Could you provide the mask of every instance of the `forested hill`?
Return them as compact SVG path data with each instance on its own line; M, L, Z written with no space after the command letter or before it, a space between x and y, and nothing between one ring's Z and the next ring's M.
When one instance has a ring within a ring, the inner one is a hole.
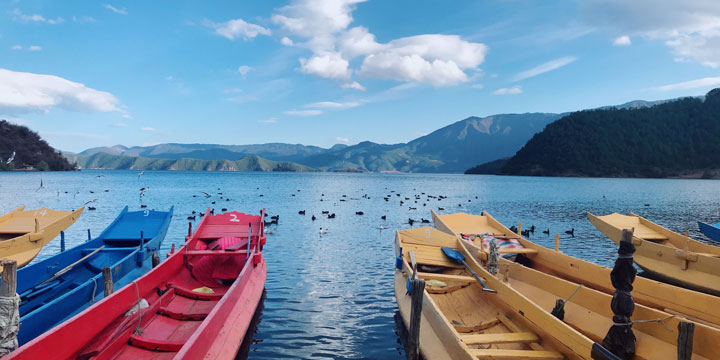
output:
M36 133L24 126L16 125L10 123L4 120L0 120L0 170L27 169L62 171L75 169L75 165L71 163L57 151L50 146Z
M266 159L253 155L245 156L237 160L208 160L184 158L176 159L163 159L114 155L103 153L97 153L90 156L67 155L75 158L79 167L83 169L120 169L143 170L184 170L207 171L265 171L288 172L310 172L318 170L306 166L290 162L279 162Z
M550 124L541 132L533 136L500 170L500 174L517 175L616 177L720 177L720 89L714 89L707 94L704 100L696 98L685 98L651 107L635 109L611 109L582 111L571 114Z

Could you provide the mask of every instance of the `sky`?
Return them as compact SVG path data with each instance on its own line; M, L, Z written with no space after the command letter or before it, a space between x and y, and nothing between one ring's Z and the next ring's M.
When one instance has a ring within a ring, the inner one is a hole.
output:
M0 4L0 118L32 128L57 149L77 152L94 146L144 146L167 142L235 144L282 142L329 147L336 143L353 144L367 140L380 143L406 142L467 117L508 113L573 111L642 99L652 100L701 95L720 84L720 1L712 0L563 0L501 0L497 1L373 0L205 1L63 1L3 0Z

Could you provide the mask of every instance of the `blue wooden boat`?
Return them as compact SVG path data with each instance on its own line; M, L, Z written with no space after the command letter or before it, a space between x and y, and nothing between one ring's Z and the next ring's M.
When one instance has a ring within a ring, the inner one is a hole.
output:
M158 252L167 232L173 212L173 206L168 212L148 210L129 211L127 205L115 220L96 238L49 258L18 270L17 275L17 291L21 298L20 308L21 324L17 340L21 346L88 307L104 297L103 267L109 267L112 271L112 277L115 289L125 286L152 269L152 252Z
M720 222L715 224L709 224L699 221L698 220L698 225L701 232L711 239L720 242Z

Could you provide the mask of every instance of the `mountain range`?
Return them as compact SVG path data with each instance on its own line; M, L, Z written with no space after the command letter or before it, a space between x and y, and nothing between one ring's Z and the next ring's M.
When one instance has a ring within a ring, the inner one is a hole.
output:
M163 167L181 170L192 164L192 169L228 168L229 164L190 162L186 159L209 161L237 161L251 155L271 161L293 163L296 171L306 171L311 168L326 171L416 172L429 173L460 173L473 166L498 159L511 157L529 140L548 125L568 113L526 113L521 114L501 114L484 117L468 117L406 143L382 144L366 141L351 146L339 144L329 148L296 144L274 143L242 145L194 144L169 143L150 146L140 146L128 147L121 145L88 149L77 154L66 153L68 158L84 168L101 168L106 169L125 168L148 169L159 164ZM636 109L660 104L665 101L652 102L637 100L621 105L604 108ZM154 162L145 159L184 160L176 163ZM115 157L138 158L128 165L129 160ZM98 157L97 154L113 155L113 157Z

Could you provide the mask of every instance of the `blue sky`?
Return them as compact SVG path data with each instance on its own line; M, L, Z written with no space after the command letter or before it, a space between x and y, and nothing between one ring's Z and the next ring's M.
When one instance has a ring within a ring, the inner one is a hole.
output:
M168 142L236 144L282 142L324 146L368 140L383 143L404 142L467 117L520 112L564 112L642 99L651 100L700 95L720 84L720 2L689 0L533 1L325 0L184 2L180 1L5 1L0 4L0 117L33 128L59 150L80 151L90 147L119 144L131 146Z

